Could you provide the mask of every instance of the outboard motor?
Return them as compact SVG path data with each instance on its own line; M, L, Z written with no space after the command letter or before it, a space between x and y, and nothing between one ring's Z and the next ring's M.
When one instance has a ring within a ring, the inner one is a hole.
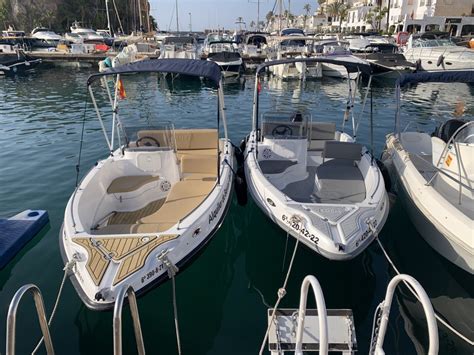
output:
M466 123L466 121L459 119L450 119L442 124L434 131L433 136L435 136L441 139L445 142L447 143L454 133L462 126Z

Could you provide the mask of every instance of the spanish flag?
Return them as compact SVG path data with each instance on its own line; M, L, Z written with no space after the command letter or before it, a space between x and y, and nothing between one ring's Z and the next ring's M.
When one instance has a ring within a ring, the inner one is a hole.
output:
M126 97L126 92L123 83L121 79L119 79L117 83L117 87L120 100L121 99L125 99Z

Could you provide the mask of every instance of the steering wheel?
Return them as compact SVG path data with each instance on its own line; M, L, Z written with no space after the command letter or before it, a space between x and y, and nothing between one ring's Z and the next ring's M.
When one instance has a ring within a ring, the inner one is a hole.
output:
M160 144L157 139L154 138L149 136L144 136L136 140L136 145L137 147L141 146L139 144L141 141L146 139L153 142L157 147L160 147ZM146 142L145 141L144 146L150 146L152 145L151 142Z
M291 136L292 134L292 130L289 126L285 125L279 125L275 127L274 128L272 131L272 135L275 136Z

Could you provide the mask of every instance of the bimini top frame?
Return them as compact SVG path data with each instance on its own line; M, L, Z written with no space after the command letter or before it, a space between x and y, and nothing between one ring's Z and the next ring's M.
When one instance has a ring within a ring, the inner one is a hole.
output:
M113 155L115 131L116 126L122 127L119 117L118 110L119 86L121 75L144 73L163 73L180 74L189 76L200 77L210 80L218 90L217 129L222 118L225 138L228 139L227 125L225 113L225 107L220 68L216 63L206 61L191 59L156 59L136 62L109 69L92 75L87 79L87 86L98 118L104 135L111 154ZM113 115L112 126L112 131L109 138L91 86L97 80L102 79L109 76L116 76L114 97L112 97L109 87L106 82L105 84L112 110ZM120 138L120 134L118 134L119 145L121 145Z
M266 68L277 65L296 63L324 63L333 64L345 67L348 73L361 73L370 76L367 91L362 109L361 116L364 110L368 92L369 92L372 76L372 70L369 62L367 62L356 57L353 58L349 57L339 58L320 56L322 57L300 58L293 58L264 62L257 67L253 102L252 125L252 129L256 131L258 130L258 121L259 99L260 85L259 76L265 72ZM347 103L347 108L351 110L355 99L352 90L352 85L350 80L348 80L349 84L349 97ZM353 125L353 136L355 137L358 125L353 117L352 127Z

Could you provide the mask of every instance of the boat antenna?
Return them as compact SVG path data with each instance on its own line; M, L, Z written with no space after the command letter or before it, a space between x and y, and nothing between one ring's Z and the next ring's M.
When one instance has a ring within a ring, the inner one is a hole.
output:
M112 32L110 20L109 6L108 5L109 0L105 0L106 13L107 19L107 25L108 31L110 36L112 36Z
M179 25L178 10L178 0L175 1L176 13L176 23L177 31L179 34Z

